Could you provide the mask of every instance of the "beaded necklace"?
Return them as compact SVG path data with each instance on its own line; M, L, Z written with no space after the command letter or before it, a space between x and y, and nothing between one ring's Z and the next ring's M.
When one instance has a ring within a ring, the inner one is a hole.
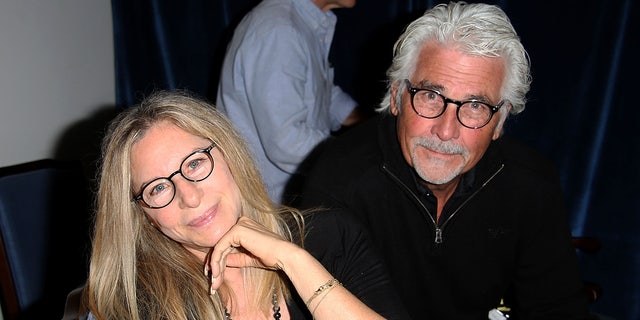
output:
M279 320L281 318L280 307L278 303L278 295L277 291L274 290L272 297L272 302L271 300L273 307L272 306L273 313L273 317L275 320ZM231 315L225 307L224 313L225 319L226 320L232 320Z

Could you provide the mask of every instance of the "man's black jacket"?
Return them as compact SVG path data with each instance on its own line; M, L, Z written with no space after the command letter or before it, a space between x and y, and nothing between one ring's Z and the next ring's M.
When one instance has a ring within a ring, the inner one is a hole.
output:
M413 169L404 161L397 138L395 116L381 115L350 130L325 145L307 178L299 206L345 207L354 214L369 228L391 272L392 280L413 319L487 319L488 312L497 306L503 297L512 308L512 319L586 319L587 305L577 265L576 254L571 242L563 196L557 173L549 161L506 137L494 141L474 169L465 174L455 193L445 206L440 220L435 224L436 200L425 187L420 187Z

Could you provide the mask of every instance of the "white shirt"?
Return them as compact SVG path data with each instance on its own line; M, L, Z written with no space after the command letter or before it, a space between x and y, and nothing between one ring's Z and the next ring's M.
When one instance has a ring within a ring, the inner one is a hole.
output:
M216 104L219 109L227 115L250 145L272 200L280 203L285 185L311 150L330 135L331 131L337 130L356 105L354 100L333 83L333 70L328 61L328 57L337 18L331 11L324 12L309 0L264 0L247 14L237 27L223 63Z

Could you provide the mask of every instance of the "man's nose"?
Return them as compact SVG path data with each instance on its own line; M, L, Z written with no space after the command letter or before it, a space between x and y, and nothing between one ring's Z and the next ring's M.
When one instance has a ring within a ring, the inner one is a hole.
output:
M434 123L431 129L433 135L437 135L441 140L445 141L457 138L459 134L461 124L459 122L457 116L457 111L458 107L455 103L449 102L446 104L446 108L444 112L440 117L433 119Z

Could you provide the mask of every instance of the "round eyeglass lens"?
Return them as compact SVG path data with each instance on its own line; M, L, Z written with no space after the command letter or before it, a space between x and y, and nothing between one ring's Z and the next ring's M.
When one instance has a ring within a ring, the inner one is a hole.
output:
M459 119L465 126L470 127L481 127L487 124L490 120L492 116L491 108L487 105L483 103L479 102L466 102L459 107L458 113Z
M175 196L176 189L174 183L171 179L175 174L180 173L186 179L192 182L198 182L207 178L213 172L213 161L212 157L208 151L203 150L194 153L187 157L182 163L179 171L166 178L159 178L152 181L143 189L142 194L143 201L151 208L160 208L166 206L172 201Z

